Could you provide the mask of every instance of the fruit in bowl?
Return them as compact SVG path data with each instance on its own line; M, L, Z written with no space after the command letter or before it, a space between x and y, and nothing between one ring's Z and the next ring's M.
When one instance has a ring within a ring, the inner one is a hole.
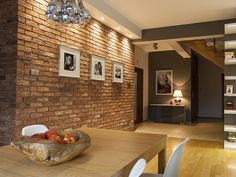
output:
M36 141L37 141L41 140L46 139L45 133L38 133L40 134L35 134L30 137L35 140Z
M65 134L63 140L66 144L67 142L67 144L76 142L77 140L76 136L75 136L71 134Z
M53 130L50 130L44 133L41 133L30 136L24 136L17 138L11 142L12 147L24 154L28 157L33 161L39 164L50 166L55 165L66 162L75 158L84 151L90 146L91 139L90 139L89 135L81 131L62 132L57 132Z
M47 130L49 131L45 132L45 135L46 139L53 140L55 140L58 135L59 137L59 135L56 131L52 130Z
M78 137L74 134L72 133L68 133L62 134L64 133L59 133L53 130L48 130L48 131L44 133L40 133L32 135L31 138L36 141L45 140L50 140L56 142L58 144L65 144L76 143L74 142L78 141Z

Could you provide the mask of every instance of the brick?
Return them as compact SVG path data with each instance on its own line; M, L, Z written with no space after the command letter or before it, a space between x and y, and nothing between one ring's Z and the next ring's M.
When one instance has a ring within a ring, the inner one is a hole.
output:
M48 92L49 90L49 88L47 87L38 87L38 91L41 92Z
M47 112L48 111L48 107L45 107L41 108L37 108L37 112Z
M33 113L29 116L32 117L30 118L37 119L42 117L42 113Z

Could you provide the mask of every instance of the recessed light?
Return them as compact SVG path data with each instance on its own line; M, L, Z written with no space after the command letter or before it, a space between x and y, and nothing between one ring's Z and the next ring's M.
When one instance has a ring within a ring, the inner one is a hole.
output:
M130 38L134 37L132 36L134 35L129 35Z
M120 27L117 27L118 32L120 29Z
M104 19L104 17L100 17L101 21L105 20Z

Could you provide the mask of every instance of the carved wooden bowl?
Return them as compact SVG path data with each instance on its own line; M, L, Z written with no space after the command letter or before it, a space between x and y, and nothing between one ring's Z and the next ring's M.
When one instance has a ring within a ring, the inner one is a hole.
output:
M66 162L71 160L78 156L80 154L90 146L91 139L90 138L87 134L81 131L73 131L73 132L77 137L78 141L75 142L70 144L58 144L53 141L49 140L44 140L36 141L31 138L32 137L23 136L12 141L11 144L14 148L21 152L31 159L33 161L39 164L45 165L47 166L51 166Z

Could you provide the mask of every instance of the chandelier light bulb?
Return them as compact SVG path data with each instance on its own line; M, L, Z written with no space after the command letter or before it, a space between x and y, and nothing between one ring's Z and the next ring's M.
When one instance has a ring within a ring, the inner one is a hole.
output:
M84 7L83 2L82 0L52 0L48 5L47 9L45 13L46 18L60 23L71 24L78 24L83 25L87 23L91 18L90 14L86 8Z

